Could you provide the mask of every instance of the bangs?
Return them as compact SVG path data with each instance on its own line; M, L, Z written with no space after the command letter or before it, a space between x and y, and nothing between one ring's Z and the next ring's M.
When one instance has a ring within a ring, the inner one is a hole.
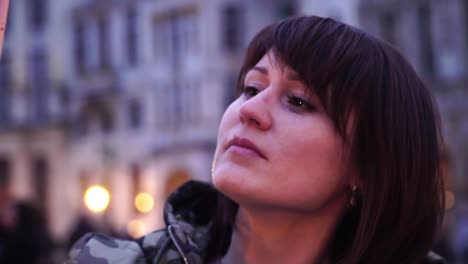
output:
M245 61L241 69L238 81L238 92L242 89L245 74L266 54L271 50L276 58L280 62L282 67L287 65L296 71L309 90L317 95L341 136L347 141L347 126L351 112L360 112L357 101L367 93L361 87L368 87L363 82L369 82L369 77L376 67L381 67L382 62L378 59L382 57L372 38L361 31L355 28L333 20L316 17L297 17L284 20L279 23L268 26L255 37L248 48Z

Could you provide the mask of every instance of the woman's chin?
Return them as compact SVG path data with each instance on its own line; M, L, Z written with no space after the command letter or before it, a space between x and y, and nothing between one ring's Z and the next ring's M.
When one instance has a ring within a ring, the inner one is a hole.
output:
M226 170L220 169L215 171L213 175L213 183L216 188L223 193L228 196L235 195L242 192L245 192L248 187L249 180L247 179L245 174L236 173L235 171L231 170Z
M214 185L219 191L224 192L227 190L234 188L234 186L238 185L240 180L238 176L238 175L229 170L220 168L220 169L214 171L212 180Z
M232 200L241 205L247 205L253 203L258 200L262 200L259 196L262 192L256 186L253 178L245 174L234 173L231 171L224 173L220 170L219 173L215 173L213 176L213 183L216 189L221 192Z

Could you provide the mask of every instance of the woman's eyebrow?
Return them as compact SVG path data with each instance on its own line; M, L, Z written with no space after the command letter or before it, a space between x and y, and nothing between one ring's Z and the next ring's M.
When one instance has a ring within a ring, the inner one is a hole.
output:
M294 71L289 70L288 69L286 73L286 77L288 80L295 81L302 81L302 80L299 75L299 74ZM258 66L254 66L247 72L254 70L262 74L267 75L268 75L268 69L264 67Z
M248 71L250 71L254 70L259 72L265 75L268 75L268 69L264 67L256 66L252 67L254 68L250 68L252 69Z

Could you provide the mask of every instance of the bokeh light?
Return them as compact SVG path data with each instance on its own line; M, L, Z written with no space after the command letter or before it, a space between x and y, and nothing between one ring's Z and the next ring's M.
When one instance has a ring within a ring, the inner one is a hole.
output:
M84 197L84 201L87 208L91 211L95 213L99 213L105 211L107 208L109 204L110 200L110 195L108 191L103 187L98 185L96 185L89 187L86 191Z
M143 221L135 219L135 220L130 221L127 226L127 231L130 236L136 239L146 234L146 226L143 222Z
M153 197L149 193L143 192L138 194L137 194L134 201L134 204L137 210L142 213L147 213L151 211L153 209L154 205L154 201Z

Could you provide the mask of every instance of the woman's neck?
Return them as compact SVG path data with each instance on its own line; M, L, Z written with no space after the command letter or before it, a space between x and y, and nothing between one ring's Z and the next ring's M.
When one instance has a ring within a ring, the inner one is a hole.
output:
M257 208L253 209L240 207L236 220L236 225L232 235L230 247L222 262L224 264L242 263L246 264L255 263L326 263L329 257L328 250L337 223L341 218L344 208L342 201L328 206L317 212L304 213L294 212L295 213L273 210L260 210Z

